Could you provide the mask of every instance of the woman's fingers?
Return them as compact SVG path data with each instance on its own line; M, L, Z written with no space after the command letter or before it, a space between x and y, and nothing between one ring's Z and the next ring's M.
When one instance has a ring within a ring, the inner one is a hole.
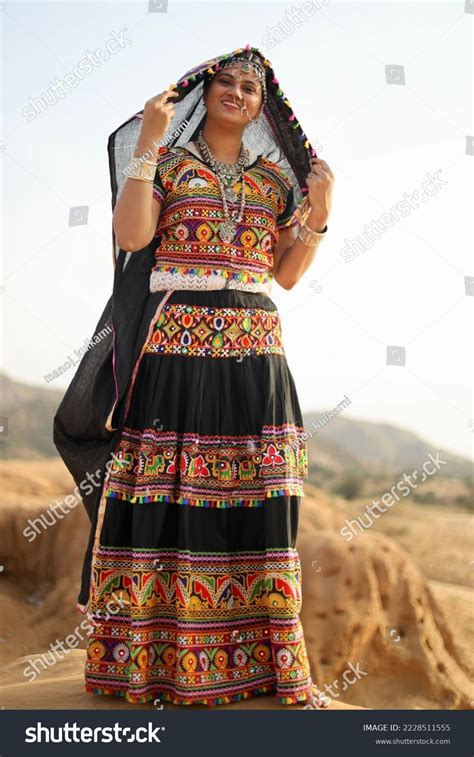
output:
M307 183L322 182L329 183L333 181L334 177L330 168L326 161L319 158L311 158L312 166L311 170L306 178Z
M143 114L143 129L149 134L155 135L156 134L162 135L166 130L171 122L176 112L174 98L180 95L176 90L167 90L153 97L145 103Z
M320 178L325 178L327 174L323 167L319 165L314 165L312 169L309 173L307 178L311 179Z
M310 160L313 164L313 169L315 169L319 167L326 171L328 174L332 176L332 172L328 164L325 160L318 158L314 158L314 157Z
M169 90L162 94L164 94L164 98L165 102L168 102L168 100L170 97L179 96L179 92L178 92L175 90Z
M146 105L158 107L172 106L174 104L172 100L169 100L169 98L174 96L178 96L180 94L175 90L167 90L151 98L147 101Z

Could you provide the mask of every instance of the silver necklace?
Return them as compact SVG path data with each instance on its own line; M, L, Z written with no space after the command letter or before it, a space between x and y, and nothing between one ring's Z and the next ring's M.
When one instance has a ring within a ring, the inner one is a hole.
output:
M238 160L236 164L224 164L216 159L205 140L201 131L198 136L197 141L202 154L215 174L219 186L224 212L224 221L220 224L218 233L221 240L225 243L229 243L234 239L238 224L242 222L245 208L245 199L244 176L245 166L249 159L249 151L242 143ZM241 198L239 210L229 211L228 202L235 203L239 200L233 187L240 179L241 185Z

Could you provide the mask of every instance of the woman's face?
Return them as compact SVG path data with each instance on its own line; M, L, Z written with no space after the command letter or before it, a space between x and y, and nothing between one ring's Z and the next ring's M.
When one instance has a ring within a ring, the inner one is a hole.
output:
M208 114L216 118L223 119L244 125L259 115L263 100L263 91L257 75L252 71L243 71L240 65L228 67L221 72L217 72L213 78L205 97L205 101Z

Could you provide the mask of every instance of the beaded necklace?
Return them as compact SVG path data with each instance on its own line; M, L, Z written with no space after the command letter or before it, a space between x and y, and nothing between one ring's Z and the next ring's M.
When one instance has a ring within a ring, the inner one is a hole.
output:
M217 178L224 210L224 220L220 225L218 233L221 240L225 243L229 243L234 239L238 224L242 222L244 214L245 202L244 170L249 158L249 152L242 142L238 160L236 164L225 164L216 159L203 136L203 132L200 130L197 141L204 159L210 166ZM229 210L228 203L238 203L238 196L233 187L239 180L241 184L240 210Z

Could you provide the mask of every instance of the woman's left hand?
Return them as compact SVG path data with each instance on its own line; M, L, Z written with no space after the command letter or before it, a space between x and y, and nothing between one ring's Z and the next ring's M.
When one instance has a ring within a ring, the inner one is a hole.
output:
M306 219L308 226L314 230L319 231L323 229L327 224L332 204L332 195L334 180L334 176L327 162L319 158L313 157L311 161L313 165L310 172L306 178L308 189L307 198L312 209Z

